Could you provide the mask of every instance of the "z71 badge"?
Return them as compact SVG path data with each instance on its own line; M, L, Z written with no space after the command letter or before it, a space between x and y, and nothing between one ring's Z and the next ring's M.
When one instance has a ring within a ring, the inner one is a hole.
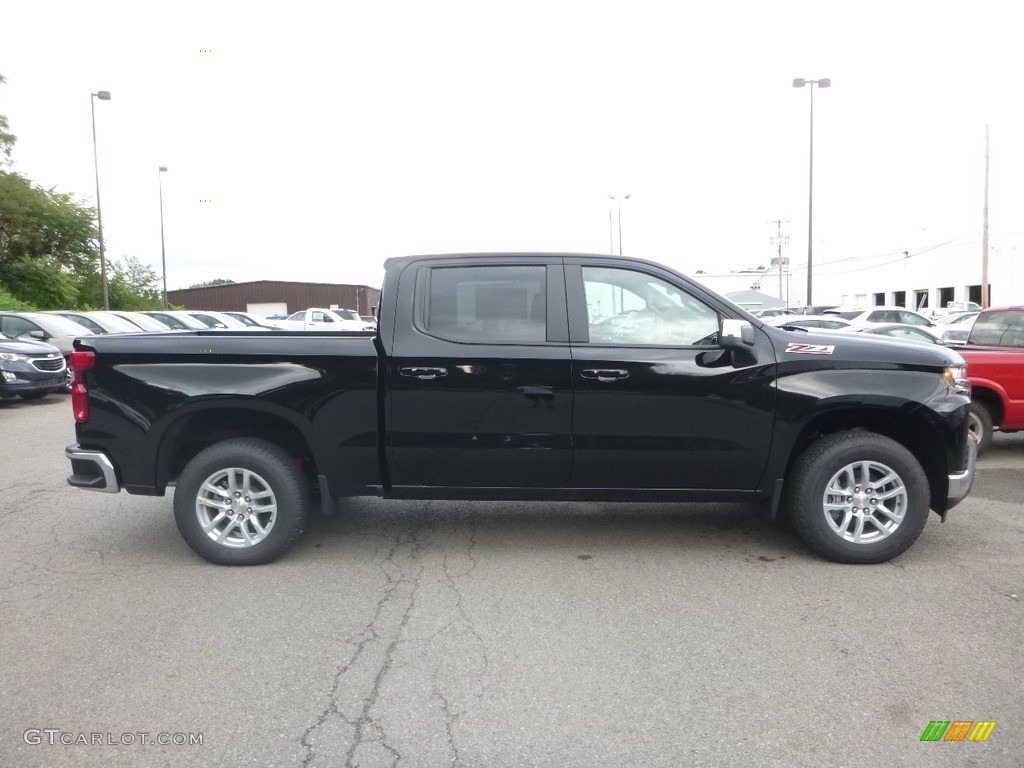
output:
M834 351L834 345L811 344L803 343L789 343L785 351L789 353L804 354L831 355Z

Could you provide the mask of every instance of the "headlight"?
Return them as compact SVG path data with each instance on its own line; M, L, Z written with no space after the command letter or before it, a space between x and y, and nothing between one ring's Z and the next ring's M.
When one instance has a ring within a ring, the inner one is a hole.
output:
M949 366L944 369L943 375L948 384L956 388L963 389L970 389L970 384L967 378L967 365L960 365L958 366Z
M0 353L0 360L12 362L27 362L28 358L27 356L11 353Z

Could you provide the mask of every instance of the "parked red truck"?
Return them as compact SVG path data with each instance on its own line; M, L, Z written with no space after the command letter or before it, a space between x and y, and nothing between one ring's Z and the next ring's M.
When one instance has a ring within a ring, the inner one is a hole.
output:
M968 363L967 375L972 386L971 429L978 439L979 454L990 445L994 429L1007 432L1024 430L1024 306L985 309L979 314L964 347L957 348Z

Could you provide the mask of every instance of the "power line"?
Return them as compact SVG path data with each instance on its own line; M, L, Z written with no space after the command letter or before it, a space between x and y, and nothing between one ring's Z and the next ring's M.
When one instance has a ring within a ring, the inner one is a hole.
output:
M863 271L898 263L934 250L954 242L956 240L950 240L918 251L912 254L906 251L898 258L889 261L853 269L831 271L825 274L831 275L846 274Z

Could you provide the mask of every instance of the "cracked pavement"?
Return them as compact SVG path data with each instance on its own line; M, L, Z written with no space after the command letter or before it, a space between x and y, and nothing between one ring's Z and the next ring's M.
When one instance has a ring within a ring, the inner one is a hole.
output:
M55 397L35 403L0 403L0 475L6 503L0 513L0 766L247 766L274 768L505 766L1017 766L1024 751L1024 678L1019 660L1024 634L1024 435L997 436L997 447L982 459L974 493L942 526L934 517L913 549L890 564L872 567L837 566L812 557L794 538L741 506L351 501L330 517L317 516L292 551L272 565L246 569L215 567L196 557L178 536L170 499L79 492L66 486L63 447L74 439L68 402ZM203 745L28 745L23 732L34 727L76 734L203 733ZM918 740L929 719L996 719L999 725L985 744L925 745Z

